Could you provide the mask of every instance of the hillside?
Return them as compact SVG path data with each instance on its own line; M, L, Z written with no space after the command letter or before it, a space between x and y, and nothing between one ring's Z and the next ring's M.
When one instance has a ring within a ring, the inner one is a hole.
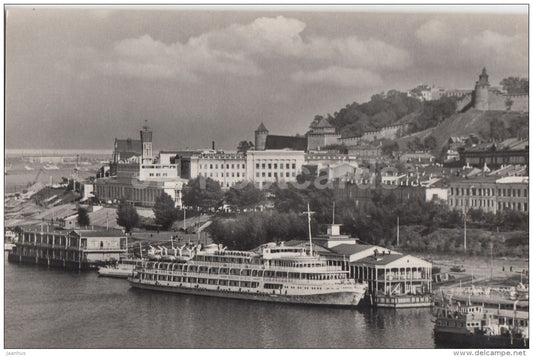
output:
M337 133L340 133L344 137L360 136L365 132L377 130L387 126L399 124L410 124L410 130L419 131L436 125L444 118L454 113L456 109L456 102L455 98L449 97L444 97L438 100L422 102L417 99L410 97L405 93L392 90L385 94L381 94L372 96L371 100L365 103L359 104L355 102L346 106L333 114L327 114L326 118L336 129ZM318 123L325 117L317 115L311 125Z
M474 134L485 140L497 140L519 135L523 136L527 136L529 123L529 118L528 113L496 111L480 111L472 109L464 113L456 113L443 120L439 125L404 137L397 140L401 150L407 150L407 143L418 137L422 142L426 137L435 136L438 145L434 151L438 155L451 136L465 136Z

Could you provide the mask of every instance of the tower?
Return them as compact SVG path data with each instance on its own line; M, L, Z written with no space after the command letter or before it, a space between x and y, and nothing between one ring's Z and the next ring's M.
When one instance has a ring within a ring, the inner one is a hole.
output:
M147 125L146 121L145 120L145 124L140 132L142 150L141 163L144 164L148 164L152 163L152 131Z
M261 150L261 151L265 150L266 142L267 137L269 132L266 128L262 122L255 132L255 150Z
M488 75L485 67L484 67L481 74L479 75L479 79L476 83L475 87L474 104L474 109L485 111L489 110L489 92L490 84L488 80Z

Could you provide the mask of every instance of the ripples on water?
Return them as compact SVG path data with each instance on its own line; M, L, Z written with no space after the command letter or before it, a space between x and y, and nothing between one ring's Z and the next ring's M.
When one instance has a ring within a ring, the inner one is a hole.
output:
M5 348L430 348L434 347L429 309L386 310L382 309L351 310L347 309L277 304L154 292L132 289L125 280L98 278L96 273L78 273L5 263Z

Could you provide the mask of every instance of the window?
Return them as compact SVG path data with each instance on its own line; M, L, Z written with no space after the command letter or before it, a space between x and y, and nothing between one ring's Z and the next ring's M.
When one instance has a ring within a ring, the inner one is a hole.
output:
M270 162L268 165L268 169L271 169L272 168L272 164Z
M231 164L231 168L234 169L235 167L235 165L233 164Z
M256 163L256 169L259 169L260 168L260 164L258 163Z
M274 163L274 169L277 169L277 163Z
M296 165L294 162L292 165L292 169L296 169Z
M265 167L265 163L262 164L262 169L265 169L266 165Z
M210 164L210 169L213 169L213 164Z

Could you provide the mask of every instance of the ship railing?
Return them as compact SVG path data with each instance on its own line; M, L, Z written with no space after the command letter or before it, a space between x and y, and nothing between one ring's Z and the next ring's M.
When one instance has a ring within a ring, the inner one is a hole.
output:
M223 268L254 269L266 269L278 271L297 272L301 272L310 273L314 272L318 273L323 272L347 272L347 270L343 270L341 266L326 266L328 265L313 267L288 267L282 266L261 264L261 265L254 264L250 264L242 263L244 264L233 263L215 262L199 261L195 261L193 265Z
M226 274L212 274L193 272L186 272L161 270L143 269L135 269L135 272L152 274L157 275L163 275L176 276L191 277L213 279L221 279L245 281L281 282L288 283L296 283L300 284L302 283L313 284L322 283L330 285L336 285L353 284L353 281L346 279L327 279L323 280L311 279L286 278L245 276Z

